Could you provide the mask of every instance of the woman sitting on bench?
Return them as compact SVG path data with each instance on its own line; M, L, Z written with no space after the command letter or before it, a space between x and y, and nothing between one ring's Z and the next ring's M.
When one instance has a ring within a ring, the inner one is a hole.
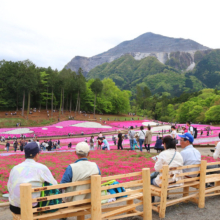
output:
M183 166L183 159L180 153L176 151L176 141L170 136L166 136L163 138L163 142L165 150L160 153L157 157L157 159L154 167L155 169L155 171L160 172L161 168L162 170L163 165L169 165L169 167L178 167ZM151 175L151 184L156 186L159 187L161 186L162 180L160 177L162 176L162 173L155 173L158 175ZM178 178L174 175L183 171L181 170L174 170L169 173L171 176L173 173L173 177L169 179L169 183L174 183L180 179ZM177 185L173 185L171 186L175 186Z

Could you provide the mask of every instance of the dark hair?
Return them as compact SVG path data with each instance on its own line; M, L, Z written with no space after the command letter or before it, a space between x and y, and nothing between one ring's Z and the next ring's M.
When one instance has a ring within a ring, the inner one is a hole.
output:
M36 155L36 154L32 156L26 156L25 154L25 159L33 159Z
M191 122L189 121L185 122L188 123L190 126Z
M177 128L175 126L171 126L171 130L172 128L175 129Z
M130 126L130 129L133 129L133 126Z
M176 149L176 141L170 136L165 136L163 139L163 144L166 144L166 149Z
M151 130L151 128L152 127L148 126L148 130Z
M144 130L144 126L140 126L140 130Z

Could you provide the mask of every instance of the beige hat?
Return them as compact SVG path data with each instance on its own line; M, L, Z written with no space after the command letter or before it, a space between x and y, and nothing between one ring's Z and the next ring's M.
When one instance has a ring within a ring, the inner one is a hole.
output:
M162 138L163 137L161 134L158 136Z
M76 146L76 152L80 154L86 153L87 154L90 150L90 149L89 145L85 142L79 142Z

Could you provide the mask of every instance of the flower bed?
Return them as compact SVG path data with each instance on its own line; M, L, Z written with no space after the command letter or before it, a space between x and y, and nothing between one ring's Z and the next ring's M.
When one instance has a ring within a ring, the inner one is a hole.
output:
M90 153L89 160L97 163L101 171L102 176L106 176L134 172L141 171L141 169L145 167L149 167L153 172L154 162L151 158L152 156L151 154L121 151L95 151ZM54 152L49 154L41 154L39 163L40 162L46 165L51 171L57 181L60 182L64 172L67 166L72 163L77 159L74 152L64 152L60 153ZM9 156L0 156L0 165L1 163L0 172L0 194L7 193L7 183L10 171L14 166L24 161L24 155L13 155ZM214 161L213 158L204 156L201 158L210 162ZM132 180L136 180L133 177Z

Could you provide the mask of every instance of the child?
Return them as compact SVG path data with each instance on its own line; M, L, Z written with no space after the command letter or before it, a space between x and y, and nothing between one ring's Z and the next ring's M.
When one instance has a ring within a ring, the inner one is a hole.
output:
M135 150L135 145L139 150L140 148L138 146L137 142L136 137L132 140L134 141L133 144L134 142L133 146L133 150Z
M94 138L95 137L91 136L90 141L90 150L94 150Z
M115 146L116 144L116 139L114 135L112 136L112 140L114 143Z
M101 151L102 139L99 138L98 141L98 148L97 149L101 148L100 149Z

